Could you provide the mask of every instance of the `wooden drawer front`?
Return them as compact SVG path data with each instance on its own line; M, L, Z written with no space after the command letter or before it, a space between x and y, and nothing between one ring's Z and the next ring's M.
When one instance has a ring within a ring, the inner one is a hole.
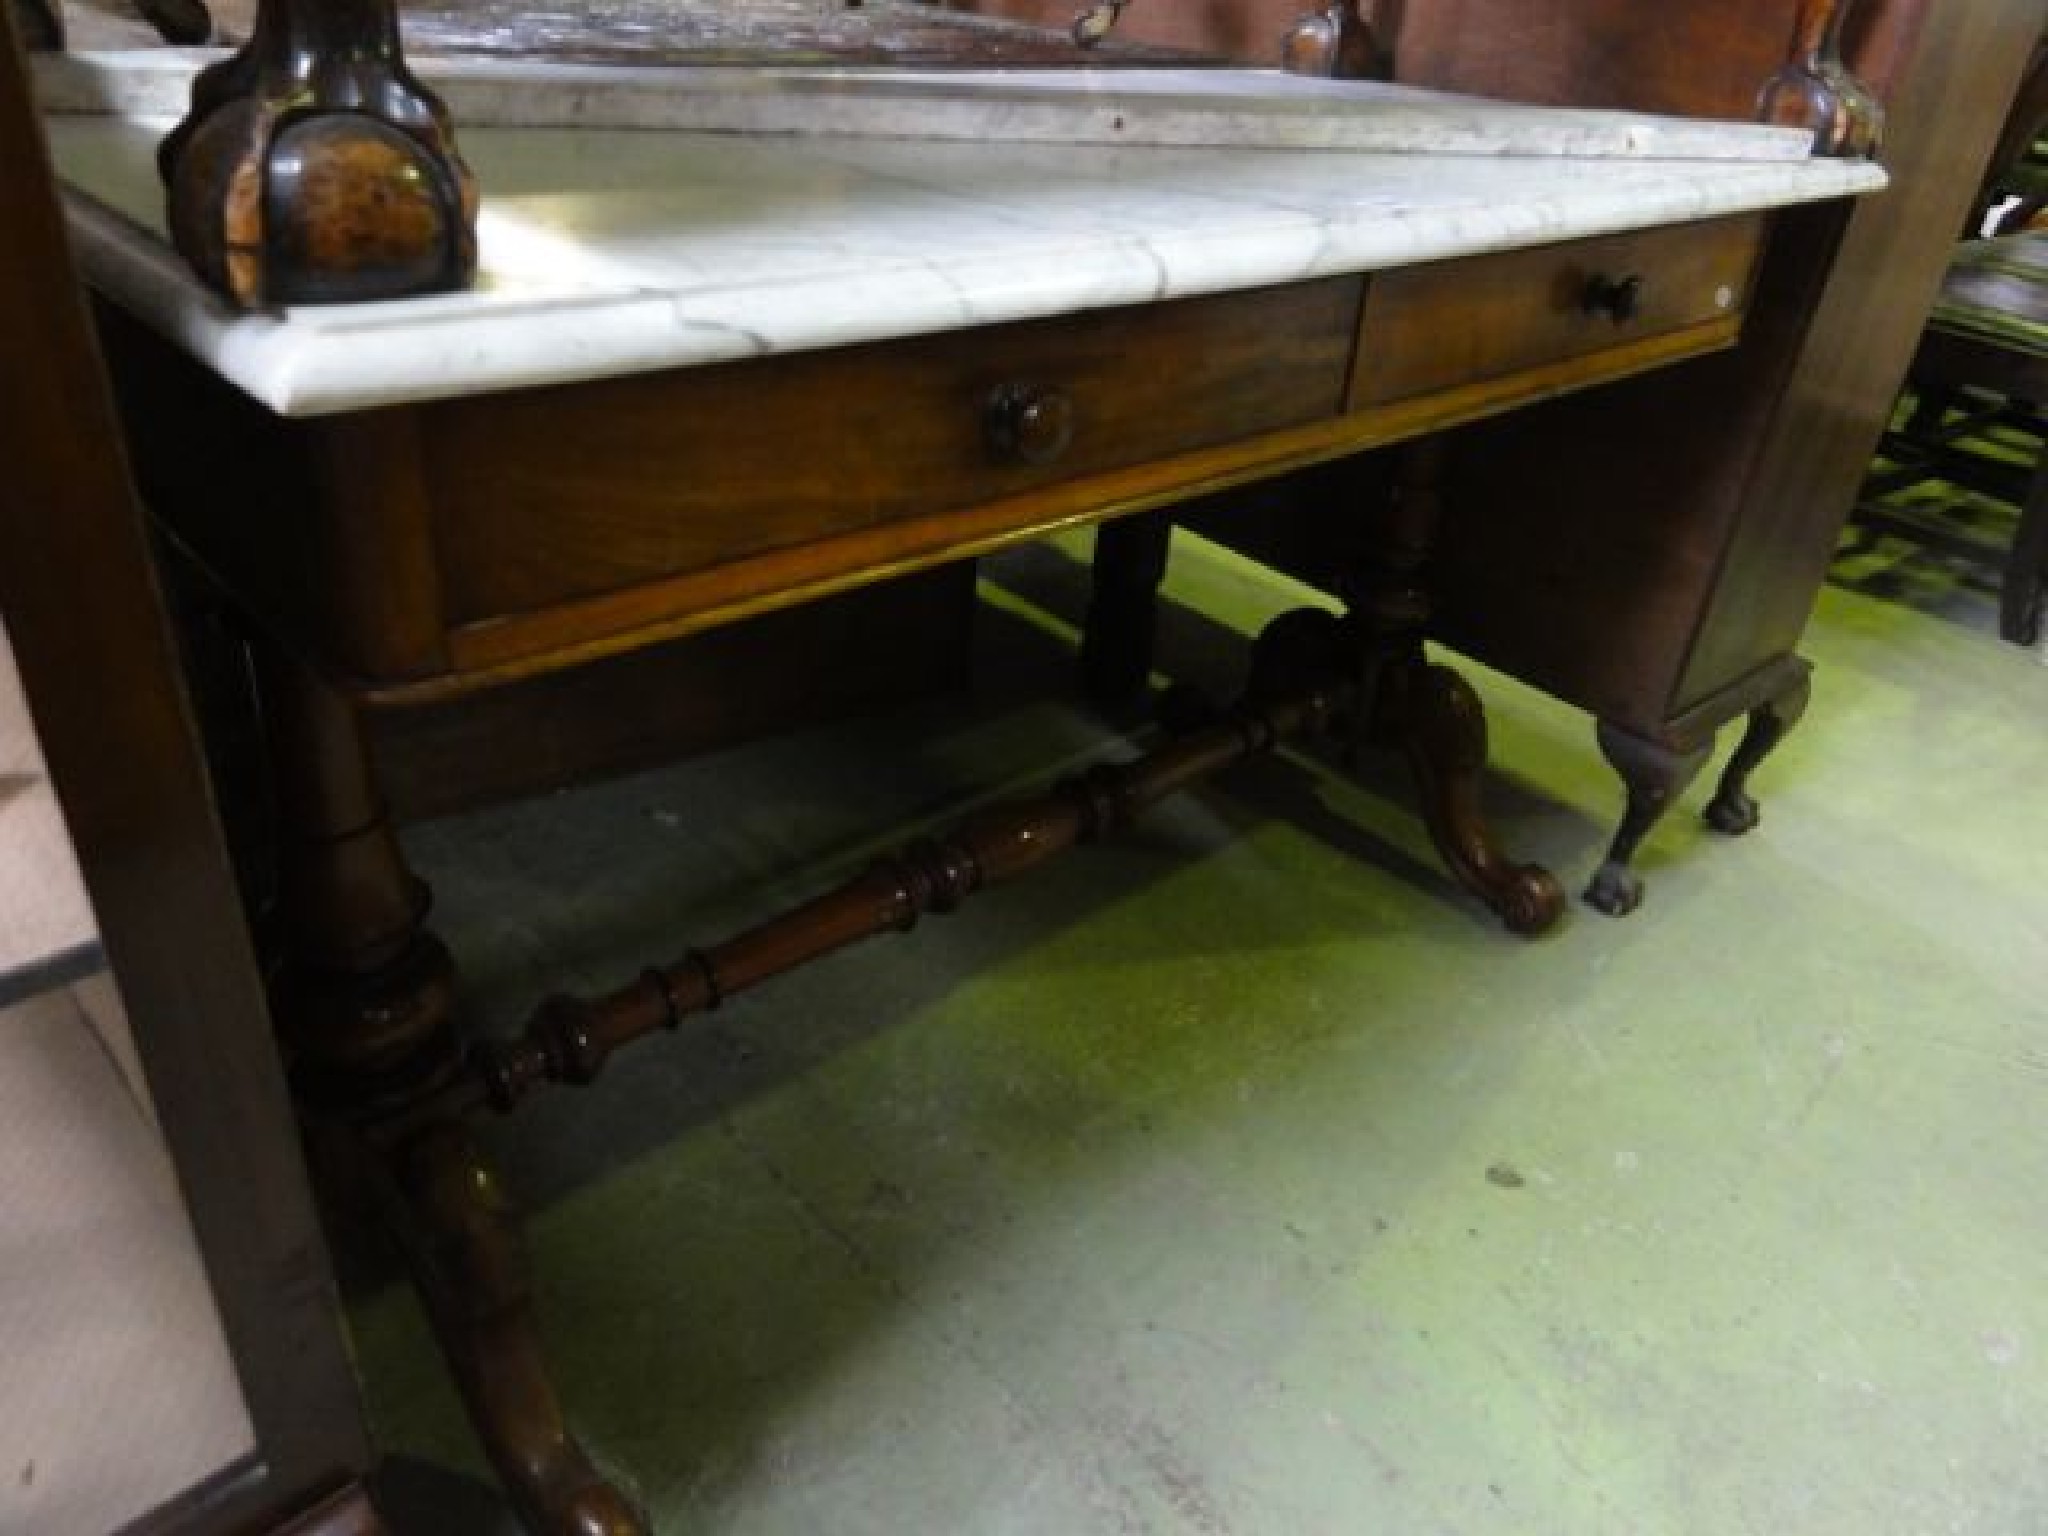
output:
M818 353L449 403L429 410L422 441L449 618L460 623L507 616L909 518L990 503L1054 484L1337 414L1341 410L1363 283L1341 279ZM1006 447L989 429L989 401L1003 391L1036 391L1058 397Z
M1351 406L1383 404L1624 349L1647 340L1740 315L1762 239L1762 216L1753 215L1428 265L1377 278L1366 301ZM1635 298L1623 319L1592 306L1588 295L1633 281Z

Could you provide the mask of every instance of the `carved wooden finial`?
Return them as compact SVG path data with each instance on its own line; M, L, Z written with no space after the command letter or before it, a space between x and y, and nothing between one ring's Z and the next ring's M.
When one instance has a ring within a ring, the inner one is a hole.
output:
M1399 30L1400 0L1380 0L1369 17L1361 10L1361 0L1329 0L1320 10L1302 15L1289 30L1282 42L1282 66L1291 73L1342 79L1383 79L1392 77L1395 38Z
M173 241L204 279L242 306L386 299L463 288L474 277L476 189L457 150L446 110L404 65L392 0L262 0L251 41L237 54L203 72L194 85L191 110L159 150Z
M1760 90L1757 113L1763 121L1812 130L1815 155L1868 158L1881 146L1885 114L1881 103L1851 74L1843 60L1841 42L1843 27L1853 0L1803 0L1798 15L1792 57Z

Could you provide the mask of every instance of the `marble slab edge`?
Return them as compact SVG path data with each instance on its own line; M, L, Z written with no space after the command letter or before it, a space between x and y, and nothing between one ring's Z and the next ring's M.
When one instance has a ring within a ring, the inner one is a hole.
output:
M1396 219L1368 210L1323 221L1251 222L1227 232L1105 235L1060 249L1057 261L1018 262L1013 253L946 253L876 264L854 273L836 265L755 281L740 278L683 289L612 278L583 289L512 297L477 294L267 315L239 314L199 285L160 237L75 189L67 194L73 232L88 276L119 302L279 414L300 417L810 350L1354 273L1867 193L1886 185L1883 170L1865 162L1814 160L1794 165L1676 166L1654 186L1564 192L1492 208L1457 207Z
M1696 160L1797 161L1808 157L1811 136L1797 129L1586 109L1536 108L1378 83L1306 79L1277 71L1214 69L947 71L864 69L603 66L422 57L413 61L463 127L633 129L739 134L1154 147ZM185 110L191 78L217 51L162 50L44 55L37 60L38 91L47 112L177 117Z

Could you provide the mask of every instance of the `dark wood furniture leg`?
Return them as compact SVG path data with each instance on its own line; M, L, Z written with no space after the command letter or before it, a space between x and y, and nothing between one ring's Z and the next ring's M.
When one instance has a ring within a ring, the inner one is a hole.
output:
M1710 826L1731 837L1746 834L1758 825L1761 811L1755 799L1746 792L1749 776L1802 718L1811 695L1810 668L1802 662L1787 687L1752 710L1744 735L1723 772L1715 794L1702 815Z
M456 148L450 120L440 101L413 77L402 57L394 0L261 0L252 37L242 49L198 76L188 114L158 151L173 241L203 279L241 305L344 302L401 297L466 287L476 271L476 187Z
M2034 646L2042 638L2044 606L2048 606L2048 444L2044 444L2043 454L2030 479L2001 581L2000 606L2000 633L2002 638L2017 645Z
M1309 608L1283 615L1263 632L1254 646L1247 698L1260 702L1283 697L1326 672L1347 678L1358 701L1346 724L1347 744L1399 751L1411 771L1424 824L1451 873L1516 933L1535 935L1551 927L1564 912L1564 890L1547 870L1507 859L1487 823L1481 803L1488 745L1483 707L1469 684L1453 670L1428 661L1422 640L1431 605L1419 578L1442 507L1443 439L1432 436L1401 449L1399 482L1383 517L1342 561L1345 615ZM1100 703L1126 702L1150 673L1155 599L1172 526L1163 513L1127 535L1111 535L1097 543L1095 581L1083 645L1083 680ZM1190 729L1214 719L1217 711L1187 690L1174 689L1160 703L1168 729Z
M1564 911L1563 889L1547 869L1513 862L1504 855L1483 815L1481 790L1488 755L1484 712L1475 690L1454 670L1428 662L1422 640L1431 605L1420 576L1442 508L1445 438L1424 438L1401 450L1401 466L1391 506L1347 598L1363 654L1369 705L1364 722L1369 742L1402 751L1410 769L1426 827L1452 873L1514 932L1533 936L1550 928Z
M1631 913L1642 901L1643 881L1630 865L1643 839L1700 772L1712 753L1712 742L1682 750L1644 739L1603 721L1598 726L1598 744L1603 755L1623 782L1626 798L1624 813L1605 859L1583 894L1586 902L1611 917Z
M516 1219L495 1175L457 1118L465 1100L465 1061L454 1008L454 969L447 951L425 927L428 890L407 868L371 771L356 705L310 669L265 647L258 666L277 797L279 888L284 952L276 1006L309 1129L330 1167L353 1163L360 1185L384 1196L381 1213L397 1235L427 1299L434 1327L465 1395L485 1447L532 1531L548 1536L642 1536L647 1527L625 1498L602 1479L568 1431L545 1367L530 1302Z
M1125 706L1143 696L1152 671L1158 592L1166 571L1173 529L1171 512L1156 512L1101 523L1095 535L1090 602L1085 619L1079 662L1082 687L1091 701L1108 709Z

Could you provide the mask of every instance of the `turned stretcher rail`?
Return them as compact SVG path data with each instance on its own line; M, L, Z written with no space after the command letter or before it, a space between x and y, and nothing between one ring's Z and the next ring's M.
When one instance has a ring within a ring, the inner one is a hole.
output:
M926 913L951 913L976 892L1031 870L1060 853L1123 829L1150 805L1235 763L1271 750L1290 737L1328 726L1343 697L1354 690L1334 675L1306 683L1279 700L1238 706L1216 722L1165 743L1126 763L1103 763L1059 781L1040 797L978 811L947 833L909 843L837 888L707 949L692 950L678 963L645 971L634 982L598 1000L558 995L544 1001L515 1039L479 1042L470 1052L471 1076L492 1108L508 1113L541 1083L584 1085L594 1081L615 1051L653 1033L676 1030L687 1018L716 1009L728 998L862 940L891 931L908 932Z

